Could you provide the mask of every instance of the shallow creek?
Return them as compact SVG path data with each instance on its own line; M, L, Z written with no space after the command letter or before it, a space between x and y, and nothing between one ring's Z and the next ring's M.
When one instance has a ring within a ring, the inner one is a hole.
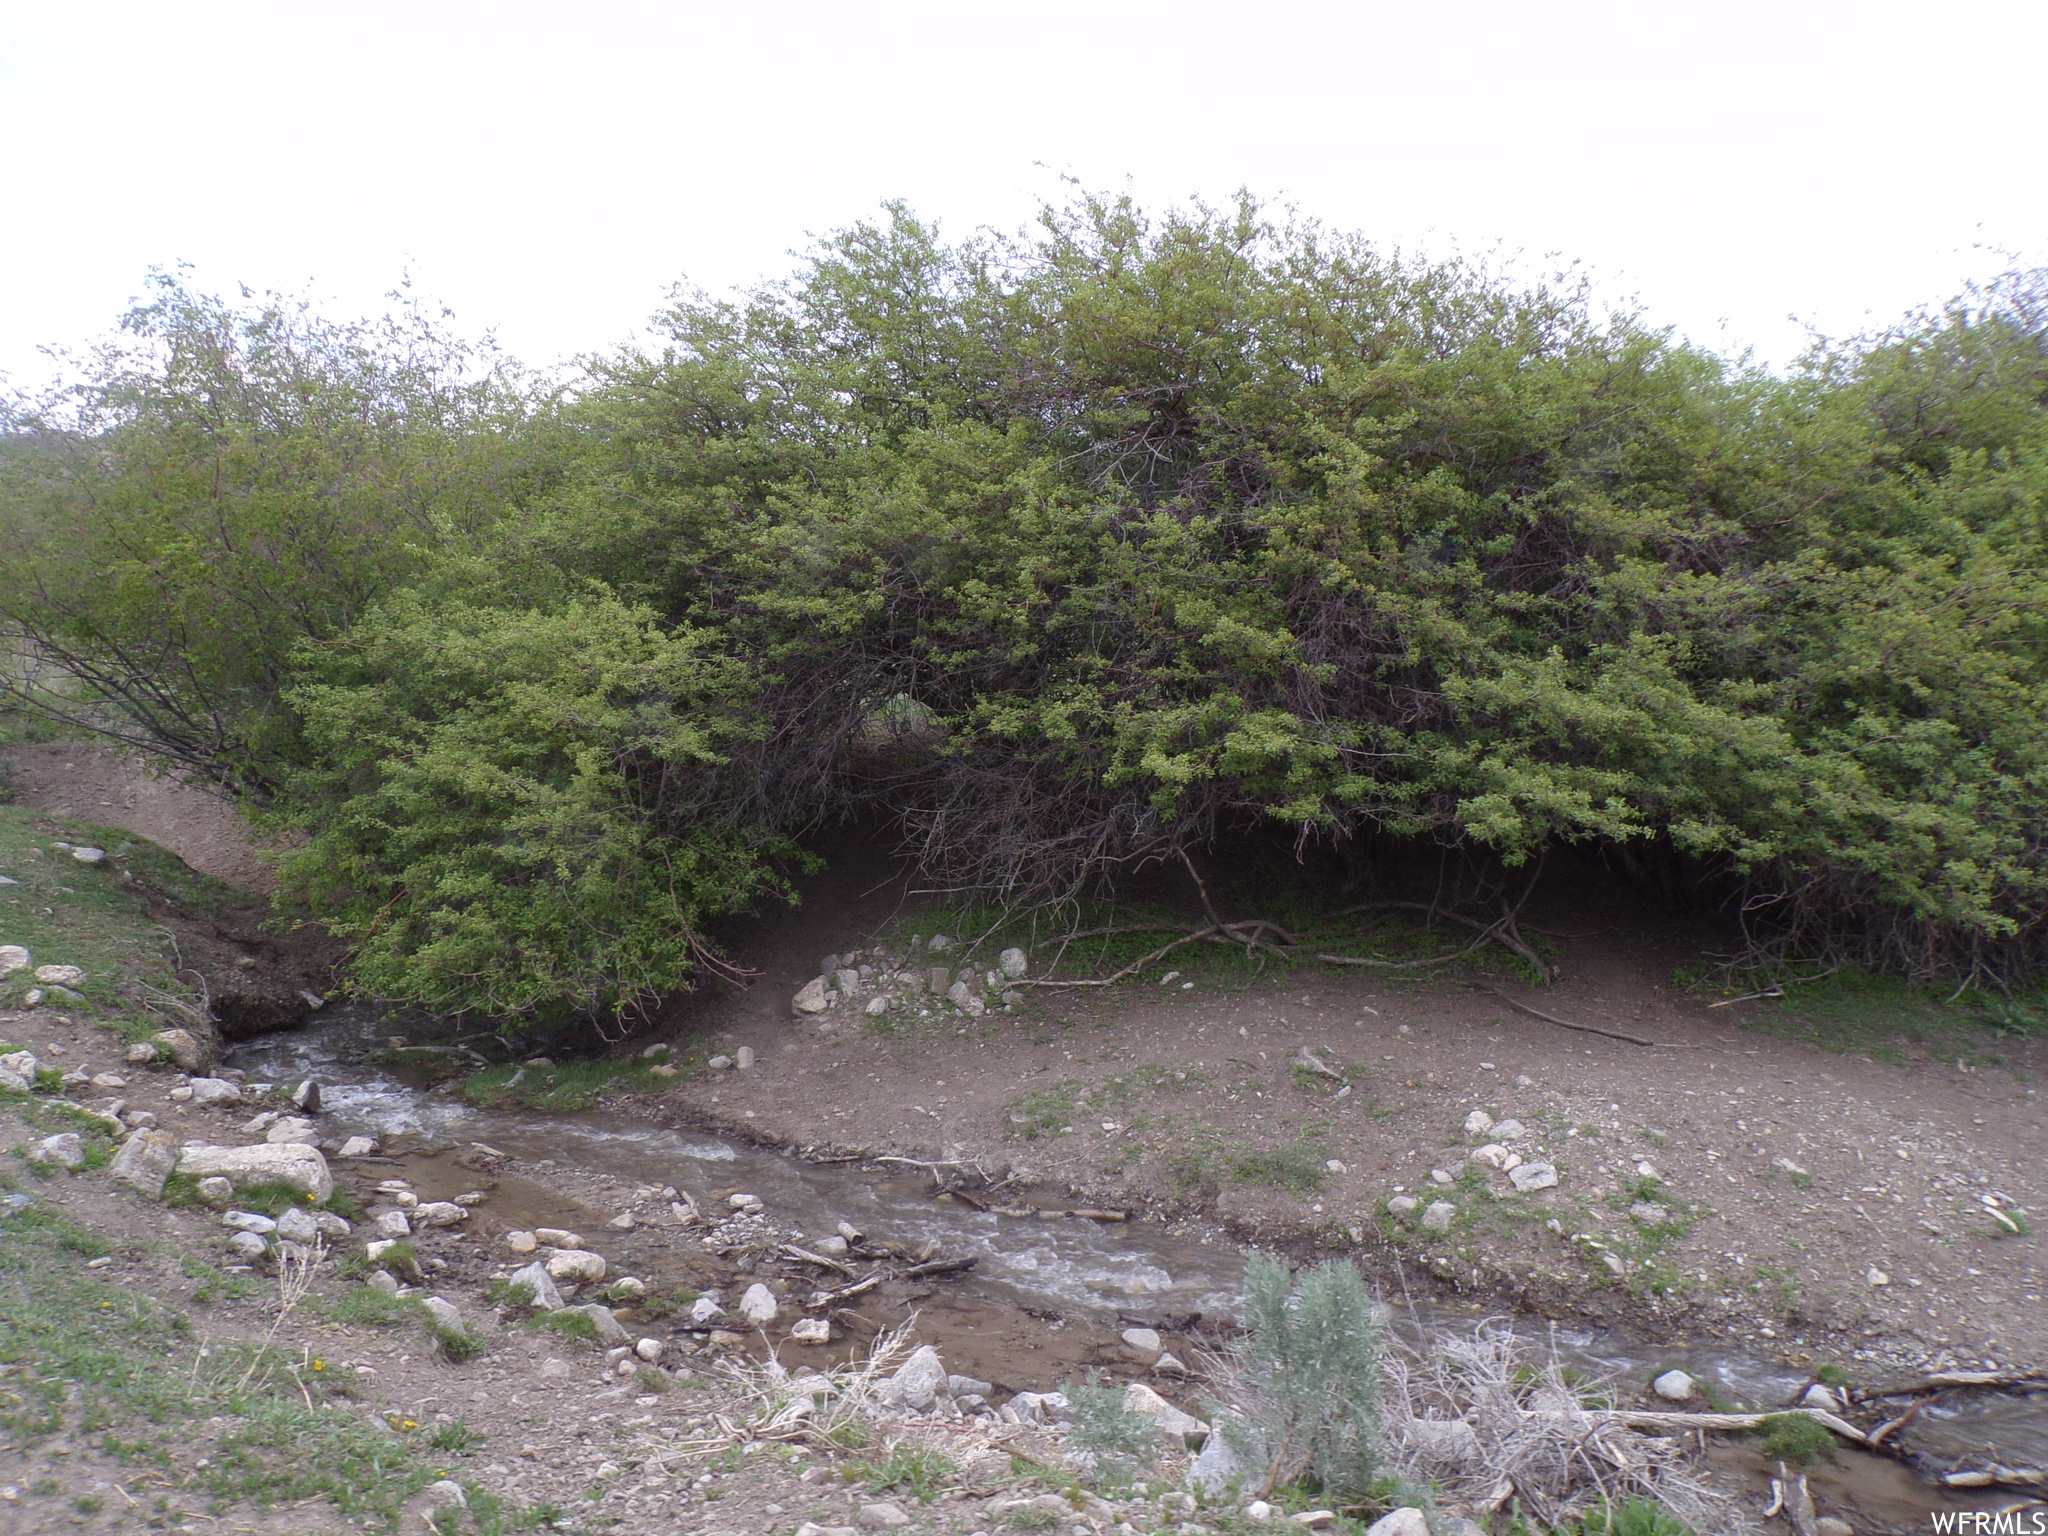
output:
M759 1196L777 1224L819 1237L845 1219L874 1237L979 1260L967 1280L941 1284L920 1308L920 1337L938 1343L951 1368L1015 1388L1051 1389L1086 1365L1117 1361L1116 1331L1125 1322L1198 1314L1217 1320L1235 1317L1243 1258L1235 1248L1177 1234L1156 1223L1006 1217L934 1197L932 1182L910 1168L885 1173L853 1164L818 1164L706 1132L669 1129L607 1110L562 1115L474 1109L455 1094L415 1087L364 1059L385 1041L380 1009L344 1004L307 1029L250 1040L232 1051L229 1063L259 1080L317 1079L323 1085L326 1136L362 1134L421 1149L403 1160L423 1192L442 1197L474 1177L447 1166L441 1152L480 1141L514 1159L479 1232L525 1224L565 1225L590 1215L548 1192L543 1177L554 1169L688 1190L709 1207L716 1192L740 1189ZM1571 1368L1630 1387L1676 1365L1710 1384L1726 1403L1770 1408L1787 1403L1809 1378L1796 1367L1701 1345L1671 1346L1624 1335L1518 1318L1508 1320ZM1989 1396L1923 1411L1908 1431L1910 1447L1933 1459L2038 1466L2048 1463L2048 1397ZM1853 1453L1815 1475L1816 1493L1859 1510L1870 1528L1905 1529L1932 1507L2009 1505L2011 1496L1953 1497L1917 1480L1896 1463ZM1415 1345L1473 1327L1480 1311L1431 1299L1390 1298L1394 1329ZM659 1275L662 1237L593 1232L593 1243L650 1280ZM1754 1454L1731 1444L1714 1458L1740 1477L1761 1471Z

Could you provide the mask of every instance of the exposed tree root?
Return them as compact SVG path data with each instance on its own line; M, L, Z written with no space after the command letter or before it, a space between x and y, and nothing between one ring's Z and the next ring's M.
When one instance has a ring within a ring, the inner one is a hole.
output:
M1624 1032L1567 1021L1523 1003L1484 983L1470 982L1466 985L1495 996L1512 1008L1525 1014L1564 1029L1593 1034L1645 1047L1669 1049L1704 1049L1702 1044L1676 1044L1649 1039Z

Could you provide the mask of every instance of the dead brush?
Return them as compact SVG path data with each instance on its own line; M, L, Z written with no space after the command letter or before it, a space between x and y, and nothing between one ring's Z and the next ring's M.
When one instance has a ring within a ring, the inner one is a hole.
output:
M711 1426L676 1444L675 1451L688 1458L706 1457L749 1442L807 1442L835 1446L876 1417L881 1388L891 1371L909 1355L914 1318L876 1337L865 1356L829 1372L794 1374L773 1354L761 1362L727 1362L720 1368L738 1400L730 1410L714 1415Z
M1756 1528L1735 1501L1695 1477L1681 1440L1643 1435L1621 1423L1617 1414L1591 1401L1598 1390L1572 1378L1555 1358L1541 1358L1502 1321L1489 1319L1468 1334L1432 1339L1426 1352L1389 1344L1381 1369L1380 1446L1387 1468L1415 1486L1435 1486L1442 1504L1463 1504L1481 1519L1515 1502L1522 1517L1542 1529L1574 1528L1587 1511L1647 1497L1701 1536L1746 1536Z

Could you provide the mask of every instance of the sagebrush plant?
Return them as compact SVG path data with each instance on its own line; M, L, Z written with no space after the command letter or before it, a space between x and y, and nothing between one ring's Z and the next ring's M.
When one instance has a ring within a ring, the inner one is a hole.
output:
M1061 1387L1072 1414L1068 1432L1069 1443L1089 1456L1091 1469L1101 1483L1112 1488L1128 1487L1138 1471L1150 1464L1160 1447L1160 1432L1154 1421L1126 1407L1124 1388L1077 1381Z
M1218 1411L1215 1426L1239 1456L1254 1463L1260 1495L1307 1476L1322 1497L1356 1500L1372 1489L1380 1468L1376 1410L1383 1345L1372 1299L1355 1264L1335 1259L1295 1275L1272 1257L1254 1252L1247 1261L1244 1294L1245 1336L1234 1357L1243 1388L1241 1400Z

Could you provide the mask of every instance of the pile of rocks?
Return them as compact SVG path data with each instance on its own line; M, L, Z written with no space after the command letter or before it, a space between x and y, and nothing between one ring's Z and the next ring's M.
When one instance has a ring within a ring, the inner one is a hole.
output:
M1484 1109L1471 1110L1462 1127L1469 1141L1480 1142L1466 1156L1430 1170L1430 1183L1446 1189L1458 1184L1470 1169L1482 1169L1495 1176L1516 1194L1530 1194L1557 1186L1560 1178L1554 1164L1540 1155L1526 1156L1513 1145L1527 1139L1531 1133L1519 1121L1511 1118L1496 1122ZM1438 1197L1425 1204L1420 1197L1399 1190L1385 1202L1387 1211L1399 1221L1415 1220L1424 1231L1438 1236L1448 1232L1456 1221L1458 1207L1451 1199ZM1494 1185L1495 1194L1507 1193L1497 1181Z
M995 1006L1011 1009L1022 997L1015 984L1029 973L1029 957L1020 947L1003 949L994 968L932 963L958 946L951 936L940 934L928 937L916 934L901 951L885 946L826 956L819 973L792 997L792 1010L800 1016L859 1013L876 1017L900 1010L925 1018L936 1014L976 1018ZM837 1019L822 1020L828 1026Z
M18 972L30 971L37 985L31 987L20 997L22 1006L33 1009L46 1003L76 1005L85 1003L86 999L76 988L84 984L87 974L77 965L61 963L36 965L29 949L19 945L0 945L0 984Z

